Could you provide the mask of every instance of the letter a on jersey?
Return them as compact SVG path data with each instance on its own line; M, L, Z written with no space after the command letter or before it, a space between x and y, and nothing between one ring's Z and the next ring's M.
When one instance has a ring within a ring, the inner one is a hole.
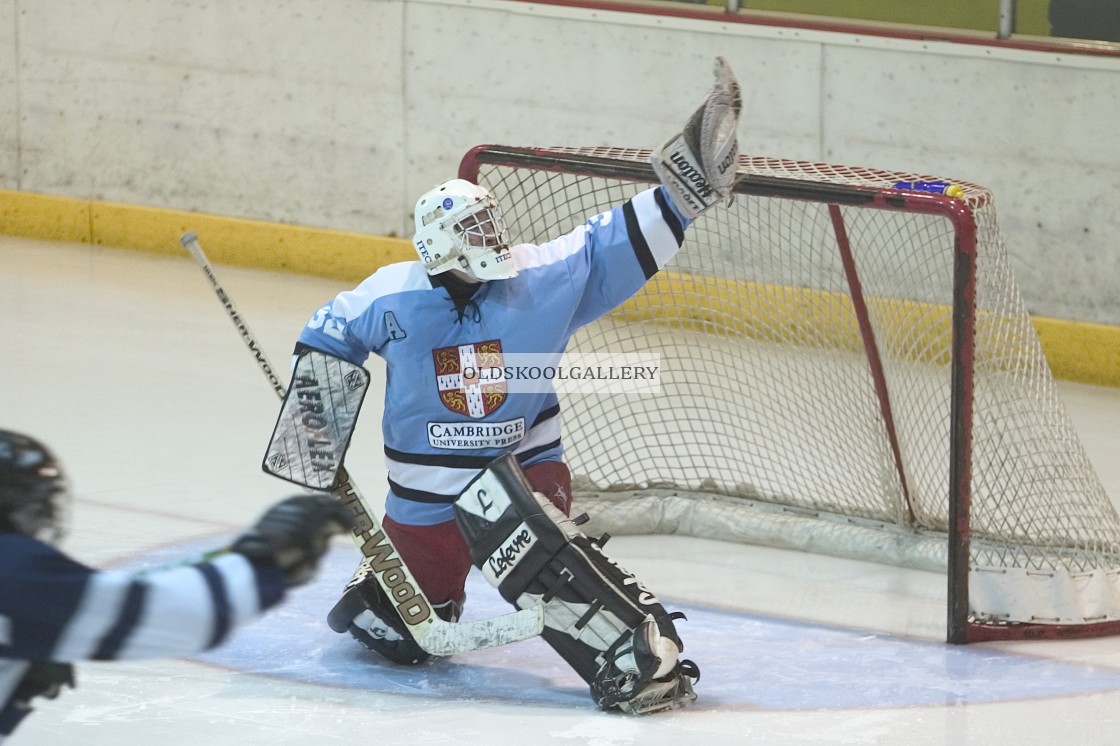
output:
M451 411L474 418L482 418L498 409L506 399L508 392L504 371L504 359L499 339L484 342L434 349L433 354L437 387L441 401Z

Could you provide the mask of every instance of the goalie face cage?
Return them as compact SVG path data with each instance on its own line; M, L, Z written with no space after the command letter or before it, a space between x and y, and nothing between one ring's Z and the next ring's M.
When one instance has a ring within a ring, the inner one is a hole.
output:
M1015 283L988 190L962 182L963 199L891 188L900 181L939 180L927 176L741 156L735 202L709 211L688 230L682 252L634 298L572 338L572 352L657 350L662 360L660 396L572 396L563 401L566 447L580 508L592 515L595 529L618 533L677 533L805 550L947 573L949 642L1120 634L1120 521L1071 426ZM595 148L533 149L480 145L463 158L459 176L490 188L502 204L515 242L543 243L656 183L646 150Z

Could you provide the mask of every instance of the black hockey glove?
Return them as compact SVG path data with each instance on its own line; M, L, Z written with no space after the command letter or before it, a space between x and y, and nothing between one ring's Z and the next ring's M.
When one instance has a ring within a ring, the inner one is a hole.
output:
M240 553L252 560L272 562L284 572L290 586L300 585L309 581L315 574L319 560L326 551L332 536L348 530L351 525L350 514L337 498L323 492L291 497L274 505L247 531L232 544L230 551Z

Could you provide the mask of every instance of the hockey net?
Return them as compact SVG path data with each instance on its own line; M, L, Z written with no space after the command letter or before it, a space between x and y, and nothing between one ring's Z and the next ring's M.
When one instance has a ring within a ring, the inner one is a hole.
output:
M894 190L896 182L936 179L925 175L741 156L735 200L704 215L687 231L682 252L634 298L572 339L571 352L657 351L661 355L660 395L572 396L563 401L566 455L575 477L577 508L591 513L596 529L617 533L675 533L760 544L947 572L949 641L1120 634L1120 520L1086 456L1062 403L1013 277L989 190L963 181L964 198ZM480 145L463 158L459 175L489 187L502 203L515 242L541 242L557 236L656 182L645 150L606 148L517 148Z

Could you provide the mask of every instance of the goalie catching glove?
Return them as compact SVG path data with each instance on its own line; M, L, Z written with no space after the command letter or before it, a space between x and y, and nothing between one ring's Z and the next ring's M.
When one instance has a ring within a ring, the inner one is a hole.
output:
M691 221L719 202L729 198L737 180L738 162L737 127L741 109L741 90L733 73L723 57L717 57L715 68L716 82L701 105L690 118L682 131L652 153L651 163L659 179L665 185L677 209Z
M667 613L658 600L629 573L603 554L601 544L588 538L544 496L534 492L514 456L506 455L492 462L466 489L455 503L456 520L469 545L473 563L505 599L519 608L543 607L545 626L541 636L590 686L592 698L601 709L641 714L679 707L695 699L692 683L700 674L694 662L678 659L683 647L672 620L684 615Z

